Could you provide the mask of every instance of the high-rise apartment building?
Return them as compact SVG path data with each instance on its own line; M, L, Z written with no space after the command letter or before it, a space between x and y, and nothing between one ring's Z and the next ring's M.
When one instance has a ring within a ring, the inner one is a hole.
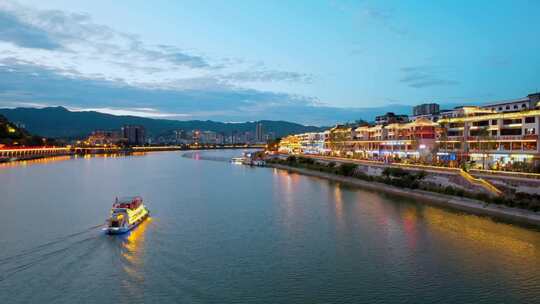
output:
M259 123L256 124L255 138L256 142L264 142L265 140L264 133L264 129L263 124L259 122Z
M122 135L128 145L144 145L145 143L145 130L143 126L137 125L126 125L121 128L122 132Z

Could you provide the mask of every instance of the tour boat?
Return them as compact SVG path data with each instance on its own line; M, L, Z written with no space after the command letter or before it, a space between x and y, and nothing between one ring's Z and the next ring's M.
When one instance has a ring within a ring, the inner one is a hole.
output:
M244 164L246 160L244 157L234 157L231 159L231 163L236 164Z
M135 227L143 221L149 216L149 210L144 206L142 198L138 196L134 196L136 197L117 198L113 204L110 217L107 221L107 227L104 229L107 234L121 234L127 232Z

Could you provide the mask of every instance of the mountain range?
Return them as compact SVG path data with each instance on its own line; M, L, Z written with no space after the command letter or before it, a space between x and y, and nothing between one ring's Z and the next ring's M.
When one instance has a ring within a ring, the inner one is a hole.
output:
M0 108L0 115L3 115L16 124L23 124L30 133L53 138L82 138L88 136L93 130L118 130L124 125L143 125L150 136L157 136L169 134L174 130L206 130L228 134L232 132L254 132L257 123L262 123L266 132L273 132L278 138L290 134L318 131L326 129L329 127L308 126L292 122L276 120L266 120L236 123L205 120L194 120L184 121L168 119L158 119L133 116L121 116L92 111L71 111L64 107L30 108ZM413 106L396 104L367 108L332 108L325 112L324 117L320 117L315 113L306 112L304 121L309 121L309 119L327 121L332 117L342 119L341 123L352 122L359 120L373 121L375 116L390 112L398 114L411 114ZM442 104L441 109L453 109L458 104Z
M257 123L262 123L265 132L272 132L279 137L290 134L317 131L322 129L320 127L310 126L284 121L276 121L264 120L255 122L229 123L197 120L185 121L162 119L156 119L132 116L119 116L92 111L71 111L63 107L48 107L44 108L28 108L0 109L0 115L19 125L23 125L30 133L53 138L82 138L88 136L93 130L118 130L124 125L143 125L149 135L154 136L166 134L174 130L206 130L225 133L255 131Z

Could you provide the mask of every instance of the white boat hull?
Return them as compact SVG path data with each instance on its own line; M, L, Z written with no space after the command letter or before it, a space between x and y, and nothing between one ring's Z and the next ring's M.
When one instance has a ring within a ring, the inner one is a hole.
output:
M106 234L112 234L110 235L117 234L122 234L127 232L131 230L137 226L149 217L150 212L148 211L145 216L130 225L121 227L107 227L102 230L104 230Z

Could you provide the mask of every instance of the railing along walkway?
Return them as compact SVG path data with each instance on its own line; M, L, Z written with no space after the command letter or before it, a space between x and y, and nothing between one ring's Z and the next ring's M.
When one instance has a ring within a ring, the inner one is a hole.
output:
M380 161L364 160L336 157L313 155L301 155L304 157L333 161L345 162L369 165L373 165L381 167L399 167L416 170L421 170L429 172L449 174L448 173L459 175L468 182L474 186L478 186L484 189L494 196L501 196L503 193L489 182L481 178L476 178L460 168L452 168L436 166L414 164L392 163L387 163ZM483 171L482 169L477 171Z
M461 169L459 174L465 179L471 183L480 186L486 190L490 193L495 196L501 196L503 193L489 182L481 178L476 178L471 175L465 171Z

